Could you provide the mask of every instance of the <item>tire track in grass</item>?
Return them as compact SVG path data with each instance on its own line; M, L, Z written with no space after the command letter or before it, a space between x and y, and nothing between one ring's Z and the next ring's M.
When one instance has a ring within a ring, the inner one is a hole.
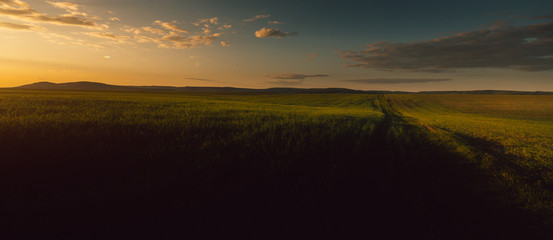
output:
M422 232L430 239L547 239L553 231L544 224L545 220L542 216L523 209L522 206L503 201L513 195L511 189L505 188L497 184L492 173L486 171L465 156L454 151L439 138L439 133L434 129L411 118L403 116L393 101L385 96L380 96L381 110L386 114L384 122L376 133L385 143L382 149L388 153L393 164L390 168L396 172L390 176L397 187L417 211L418 216L411 217L420 220L419 226L426 229Z

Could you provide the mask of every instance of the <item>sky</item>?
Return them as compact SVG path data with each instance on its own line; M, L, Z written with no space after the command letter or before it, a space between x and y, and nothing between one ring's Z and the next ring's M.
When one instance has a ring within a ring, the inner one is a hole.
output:
M553 91L553 0L500 1L424 1L357 1L225 0L76 0L68 2L33 0L0 0L0 87L11 87L42 81L60 83L65 82L88 81L119 85L152 86L214 86L260 88L283 87L310 88L345 88L365 90L426 91L447 90L481 90L486 89L536 91Z

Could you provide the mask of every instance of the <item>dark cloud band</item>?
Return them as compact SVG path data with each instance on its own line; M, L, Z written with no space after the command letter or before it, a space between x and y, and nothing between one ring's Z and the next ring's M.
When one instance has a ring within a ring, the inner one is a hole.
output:
M451 79L419 79L399 78L374 78L370 79L362 79L342 80L342 82L360 83L365 84L402 84L419 83L423 83L442 82L451 81Z
M200 81L211 82L215 81L215 80L200 78L183 78L187 80Z
M266 75L264 76L273 79L286 79L290 80L293 79L298 80L302 79L311 78L328 77L330 75L322 74L277 74L273 75Z
M360 51L341 51L341 57L350 61L346 66L389 71L399 70L404 71L437 72L453 71L459 69L482 68L506 68L524 71L538 71L553 70L553 22L516 27L510 26L501 26L478 31L466 32L433 40L407 43L377 42L366 45L366 48Z

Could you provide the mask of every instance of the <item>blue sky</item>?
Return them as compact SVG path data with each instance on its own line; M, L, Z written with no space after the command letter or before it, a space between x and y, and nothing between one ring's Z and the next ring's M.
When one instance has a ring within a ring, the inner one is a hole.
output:
M223 86L260 88L277 87L340 87L358 89L422 91L427 90L470 90L477 89L544 90L553 91L553 49L547 45L552 42L553 1L264 1L239 1L117 0L77 0L69 2L34 0L0 0L0 72L0 86L8 87L39 81L63 82L72 81L93 81L126 85Z

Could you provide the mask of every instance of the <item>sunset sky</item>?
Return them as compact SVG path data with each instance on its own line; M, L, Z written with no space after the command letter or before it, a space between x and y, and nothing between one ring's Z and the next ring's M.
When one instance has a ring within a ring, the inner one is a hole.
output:
M0 87L10 87L42 81L57 82L92 81L120 85L221 86L258 88L283 87L316 88L338 87L365 90L405 90L409 91L498 89L507 90L553 91L553 0L499 1L343 1L193 0L78 0L68 2L33 0L0 0Z

